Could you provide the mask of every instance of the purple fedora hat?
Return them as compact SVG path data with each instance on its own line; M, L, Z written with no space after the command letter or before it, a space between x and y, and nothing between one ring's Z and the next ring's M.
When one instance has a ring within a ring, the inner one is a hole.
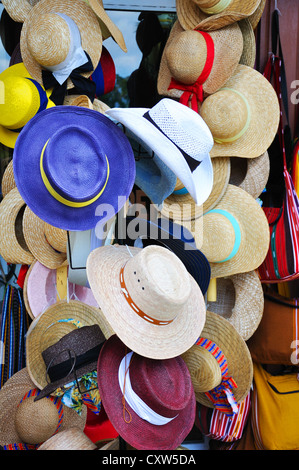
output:
M59 106L54 108L54 112L50 109L40 113L29 121L22 130L17 140L14 151L13 165L16 184L23 199L33 212L44 221L54 226L65 230L76 231L93 229L110 210L112 216L120 210L129 196L135 180L135 163L133 151L127 137L108 117L94 110L71 106ZM96 210L102 204L103 210Z

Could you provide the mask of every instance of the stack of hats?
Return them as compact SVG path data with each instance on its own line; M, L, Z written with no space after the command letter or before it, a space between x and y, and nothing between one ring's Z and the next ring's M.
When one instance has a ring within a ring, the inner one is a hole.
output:
M26 362L6 380L0 392L0 420L5 422L0 434L0 446L5 449L97 449L88 427L90 413L111 426L97 441L121 438L135 450L171 450L180 448L199 421L199 412L208 416L216 412L219 420L246 420L253 377L253 362L246 341L253 335L263 317L263 289L256 270L267 256L270 229L258 198L266 184L269 173L268 149L277 133L280 107L274 89L255 68L255 29L264 9L264 1L214 0L176 0L177 16L162 54L157 86L161 99L151 108L111 108L99 99L115 87L115 66L103 43L109 36L126 52L124 38L105 11L101 0L55 0L23 1L2 0L5 9L12 19L22 24L20 40L21 61L11 66L0 75L9 101L0 105L0 142L14 152L1 181L3 199L0 204L0 255L9 263L22 265L26 272L22 286L25 306L31 321L26 332ZM151 213L143 217L141 208L131 200L134 184L144 192L150 202ZM74 282L76 269L83 273L83 281ZM85 252L82 263L76 266L81 250ZM77 235L82 244L72 244Z

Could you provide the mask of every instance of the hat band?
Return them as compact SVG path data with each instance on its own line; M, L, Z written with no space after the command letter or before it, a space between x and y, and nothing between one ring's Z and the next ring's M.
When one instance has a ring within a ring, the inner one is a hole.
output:
M42 442L34 444L16 443L7 444L3 446L3 450L36 450L42 443ZM55 435L59 430L62 424L64 414L63 409L63 405L61 401L58 397L50 396L45 397L52 401L56 405L58 413L58 422L57 427L53 435ZM18 406L27 398L35 396L35 397L39 395L40 391L37 387L28 391L21 399Z
M250 106L248 101L244 94L234 89L226 87L222 87L219 91L226 90L232 91L240 96L244 102L246 106L247 110L247 120L244 126L241 130L240 132L233 136L228 138L214 138L215 143L228 143L233 142L237 140L245 134L249 127L251 119L251 115Z
M123 295L131 309L143 319L152 324L159 325L166 325L170 324L173 320L165 321L160 321L153 318L144 313L134 302L131 297L126 286L124 279L124 269L125 265L121 268L120 273L120 279L121 291Z
M215 5L211 7L207 8L198 7L202 10L200 11L202 11L207 14L218 14L225 10L230 4L231 2L231 0L219 0L219 2Z
M173 191L173 194L176 195L183 195L188 194L188 190L184 187L183 188Z
M213 209L209 211L204 215L206 215L211 213L215 213L220 214L224 216L228 219L232 226L234 230L235 236L235 240L234 245L231 252L228 257L220 261L215 261L215 263L220 263L228 261L234 257L237 253L240 247L241 243L241 232L240 227L238 222L232 214L227 211L220 209Z
M40 162L40 171L43 182L45 186L48 191L56 200L60 202L64 205L74 208L80 208L88 206L94 203L103 193L107 185L109 177L110 172L110 168L109 163L107 156L106 155L107 171L107 175L106 180L103 187L99 193L93 198L89 200L82 202L77 202L69 200L63 197L59 194L57 192L51 185L44 170L43 165L43 161L44 153L48 144L50 140L49 138L43 148L41 153Z
M228 415L231 416L238 412L239 408L231 388L237 388L237 384L232 377L228 375L228 367L226 358L224 354L220 348L212 341L206 338L200 337L195 344L198 346L202 347L208 351L214 356L218 363L221 371L222 377L221 384L216 387L210 391L204 393L208 397L215 407L215 408Z
M126 366L128 360L129 365L133 354L133 353L131 350L122 360L119 367L118 374L119 385L122 392L125 400L133 411L142 419L154 425L161 426L167 424L177 417L177 415L173 417L169 418L163 416L157 413L146 404L134 391L132 387L130 377L129 370L129 366L130 365Z

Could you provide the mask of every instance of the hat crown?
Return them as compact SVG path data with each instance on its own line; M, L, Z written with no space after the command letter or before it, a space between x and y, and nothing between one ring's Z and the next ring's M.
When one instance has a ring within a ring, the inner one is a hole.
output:
M153 411L167 418L172 418L185 408L190 401L191 396L194 392L189 372L187 367L181 357L177 357L159 361L151 359L145 358L136 354L133 354L129 368L131 384L134 391Z
M217 216L213 213L207 212L203 217L203 223L202 242L201 249L210 262L221 262L229 256L233 249L236 237L234 227L229 219L223 214L217 214Z
M43 170L51 189L55 191L58 195L74 203L87 201L91 200L99 194L103 189L108 176L108 161L99 141L89 130L84 127L73 125L71 126L65 126L56 131L46 143L41 156Z
M153 319L160 321L172 321L176 316L184 307L189 297L191 290L191 285L189 275L182 261L173 253L163 247L151 245L143 249L136 255L128 260L124 268L124 280L128 291L135 304L146 314Z

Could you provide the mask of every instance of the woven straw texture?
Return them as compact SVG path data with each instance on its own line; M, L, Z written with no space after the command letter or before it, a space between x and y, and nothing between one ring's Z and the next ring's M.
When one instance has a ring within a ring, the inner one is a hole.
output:
M42 389L47 385L46 372L46 367L42 357L42 352L50 346L54 344L65 335L77 328L73 323L60 320L73 319L79 322L84 326L88 326L96 324L100 326L102 332L106 338L110 336L111 330L107 324L100 309L89 306L79 301L73 300L68 301L60 301L52 305L44 312L34 319L29 328L26 338L26 364L30 377L37 387Z
M86 264L88 281L95 297L111 327L124 343L134 351L143 356L158 359L170 358L178 355L189 348L196 340L202 329L205 319L205 305L203 296L197 283L186 270L182 262L172 253L164 247L154 246L149 246L143 249L111 246L106 246L91 251ZM163 321L172 320L168 325L158 325L146 320L138 315L128 303L121 289L120 282L120 270L127 261L124 276L130 284L127 288L134 302L148 316ZM182 300L182 285L185 289L184 298L190 288L189 298ZM175 296L177 300L169 302L169 295ZM174 295L174 288L179 292ZM181 284L178 288L178 277ZM168 289L171 294L165 293ZM164 284L169 284L167 289ZM177 312L174 318L175 308Z
M243 36L243 49L241 57L239 63L253 68L255 64L256 56L256 43L254 31L250 22L248 18L246 18L238 22L240 28Z
M247 341L253 334L257 328L262 318L264 305L264 299L262 286L258 275L255 270L250 272L217 279L217 297L216 302L208 302L207 306L208 310L218 314L225 318L233 325L244 340Z
M213 185L211 193L207 200L201 206L197 206L189 193L182 195L173 194L164 200L163 206L161 211L161 215L167 218L170 218L179 223L183 220L190 220L201 216L206 212L210 210L220 201L226 190L230 176L231 161L229 158L217 157L212 159L213 173ZM185 209L189 207L188 211Z
M26 242L31 252L37 260L50 269L56 269L66 262L67 257L66 250L66 244L64 252L61 253L56 251L57 244L55 243L54 232L59 235L59 231L53 230L50 235L51 241L46 238L45 222L35 215L28 206L26 206L23 219L23 231ZM54 240L55 247L50 244ZM49 233L49 225L46 232ZM58 237L58 242L62 241Z
M2 3L7 12L12 19L17 22L23 23L30 12L32 7L40 1L38 0L3 0Z
M95 110L104 114L110 107L100 100L96 98L92 103L90 99L85 95L69 95L65 97L64 102L63 104L67 106L68 105L83 107L84 107Z
M251 356L248 348L245 342L234 327L227 320L212 312L208 311L207 312L205 325L200 337L209 339L219 346L226 358L228 366L228 374L236 381L237 388L233 390L235 398L238 403L242 402L250 391L253 377L253 368ZM200 403L210 408L214 407L210 400L205 396L203 392L196 392L196 388L200 387L201 375L199 368L199 362L197 359L197 354L200 354L201 347L194 345L191 349L191 353L194 352L193 357L188 350L188 355L182 355L190 372L193 385L195 390L196 400Z
M266 186L270 172L270 161L268 151L258 157L251 159L246 159L235 157L231 157L231 171L229 183L237 186L249 193L254 199L258 198Z
M35 385L29 377L27 368L23 368L7 380L0 391L0 418L1 422L0 431L0 445L22 442L16 428L16 419L17 406L25 394L31 389L35 388ZM80 416L73 410L64 406L64 414L62 424L58 432L59 433L73 427L76 427L83 431L86 424L87 411L84 407ZM43 408L43 404L49 401L47 398L40 400L43 403L36 402L36 409L39 414L27 417L27 422L22 424L30 427L31 423L35 422L35 427L40 426L40 429L44 428L47 423L45 422L49 417ZM42 422L38 422L38 417L42 417ZM19 427L22 425L19 421ZM39 442L34 443L39 445ZM36 413L30 413L33 415Z
M65 450L69 451L76 450L80 450L84 451L91 450L96 450L97 446L87 437L81 429L76 427L71 428L53 436L41 445L37 450Z
M157 83L157 88L160 95L167 96L174 98L180 98L184 91L174 89L168 90L172 77L186 84L190 84L195 82L201 73L205 63L207 55L205 42L200 34L193 31L185 32L182 27L177 20L172 28L168 39L162 54ZM206 96L215 92L224 85L234 72L240 60L243 49L243 38L240 26L236 23L218 31L214 31L209 34L213 40L215 53L213 66L209 75L203 85L203 90ZM171 70L169 64L172 64Z
M204 4L206 9L207 8L215 4L215 2L201 2L190 0L176 0L176 9L179 21L186 30L191 29L199 29L205 31L217 30L254 14L261 0L231 0L227 8L224 9L221 13L210 15L205 14L199 7L199 3Z
M8 164L3 174L2 180L1 183L1 189L3 198L14 188L16 187L15 179L14 178L13 165L13 161L11 160Z
M42 84L42 68L40 64L29 51L27 40L28 31L31 31L33 27L35 32L29 35L38 38L39 24L42 20L45 14L47 19L50 12L63 13L71 18L77 25L81 34L82 48L87 52L91 59L94 69L100 60L102 49L102 36L100 24L93 10L84 2L80 0L40 0L31 10L24 21L21 33L20 42L22 58L25 66L33 78ZM44 46L40 50L48 55L43 59L59 63L60 61L57 56L64 47L64 43L55 41L56 22L54 26L53 32L51 32L51 26L48 22L47 27L47 37L51 37L50 43L52 50L48 53ZM73 84L68 79L68 88L72 88ZM83 75L89 77L92 72L87 72ZM53 50L53 44L57 44L57 49ZM33 48L37 49L36 43Z
M234 156L246 158L254 158L259 156L265 152L274 140L278 127L280 114L279 104L275 90L269 82L261 73L250 67L239 64L234 74L225 84L225 88L229 88L229 90L221 90L205 99L200 110L200 114L210 128L214 138L228 138L233 137L244 128L247 118L247 111L246 104L238 93L242 94L248 102L250 110L250 121L247 130L237 139L232 142L220 143L215 142L213 147L210 153L211 157L220 156Z
M15 187L4 197L0 204L0 230L1 234L0 241L0 254L6 262L16 264L30 264L34 259L34 257L27 245L24 236L22 226L22 221L25 207L26 207L25 203L16 187Z
M261 18L265 8L266 2L266 0L261 0L257 8L253 14L248 17L248 19L250 22L252 26L253 30L255 30Z

